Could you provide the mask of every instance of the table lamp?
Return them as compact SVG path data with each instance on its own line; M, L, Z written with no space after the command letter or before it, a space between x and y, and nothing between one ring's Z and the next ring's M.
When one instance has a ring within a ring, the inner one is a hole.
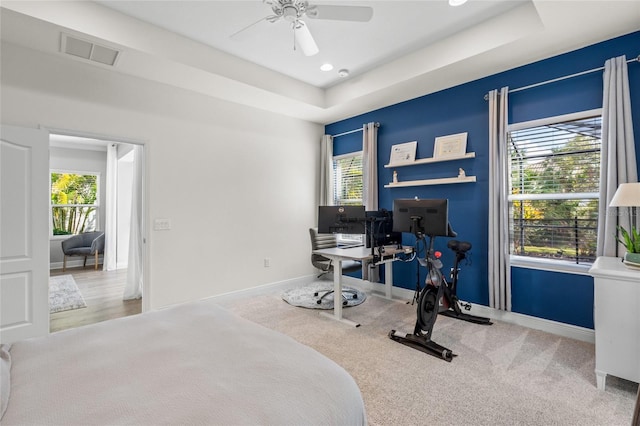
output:
M635 265L640 266L640 241L633 237L637 235L637 227L634 225L636 217L636 207L640 205L640 183L624 183L619 185L609 205L612 207L630 207L630 222L631 228L628 233L631 244L636 246L637 250L627 244L625 240L624 244L627 249L624 260ZM618 227L622 230L627 231L622 227Z

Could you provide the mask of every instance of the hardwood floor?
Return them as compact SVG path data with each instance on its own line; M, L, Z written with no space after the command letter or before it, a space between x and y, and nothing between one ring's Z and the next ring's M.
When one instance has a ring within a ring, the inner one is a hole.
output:
M126 269L111 271L94 270L92 266L84 268L67 268L65 272L61 270L50 270L50 276L65 275L72 275L87 304L86 308L77 309L50 314L50 333L126 316L137 314L141 312L141 299L136 300L124 301L122 299L127 273Z

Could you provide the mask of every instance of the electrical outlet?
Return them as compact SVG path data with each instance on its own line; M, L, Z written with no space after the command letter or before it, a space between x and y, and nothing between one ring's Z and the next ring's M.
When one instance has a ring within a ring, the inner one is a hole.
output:
M269 258L264 258L264 267L270 267L271 259Z
M171 221L170 219L160 218L156 218L154 221L154 230L158 231L161 230L170 230L171 228Z

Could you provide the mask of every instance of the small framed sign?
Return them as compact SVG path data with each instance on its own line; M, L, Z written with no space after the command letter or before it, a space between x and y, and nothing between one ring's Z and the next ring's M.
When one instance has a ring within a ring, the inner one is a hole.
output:
M434 152L433 157L436 158L459 156L463 156L466 152L467 132L457 134L439 137L435 138Z
M410 142L394 145L391 147L390 164L409 163L415 161L416 150L417 146L417 141Z

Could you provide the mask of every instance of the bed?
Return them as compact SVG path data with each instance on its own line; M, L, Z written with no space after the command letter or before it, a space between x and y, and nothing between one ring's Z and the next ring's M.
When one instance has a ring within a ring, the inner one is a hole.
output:
M56 333L45 337L18 342L2 350L3 375L10 373L10 381L3 377L2 386L11 385L2 425L49 424L81 425L94 424L128 424L311 425L361 425L367 423L361 394L354 380L343 368L316 351L284 335L239 317L211 302L206 301L187 304ZM1 394L7 396L6 387Z

